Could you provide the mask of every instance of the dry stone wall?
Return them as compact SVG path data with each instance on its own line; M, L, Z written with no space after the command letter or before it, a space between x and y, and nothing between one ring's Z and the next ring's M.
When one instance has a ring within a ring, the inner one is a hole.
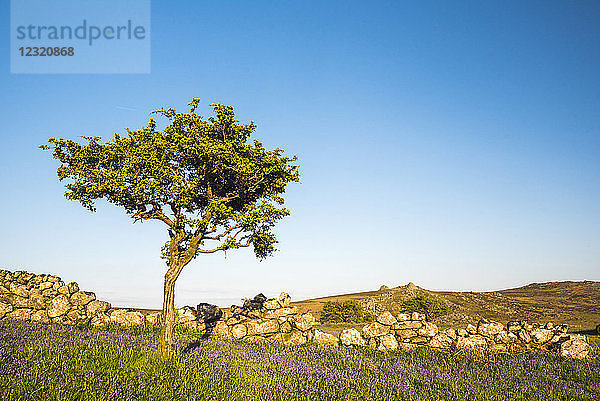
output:
M219 311L219 318L214 320L200 315L200 306L196 309L189 307L178 309L177 319L180 326L197 331L205 335L244 341L257 342L271 341L289 345L298 345L313 341L315 334L314 326L317 320L309 313L299 313L297 306L290 306L290 296L286 293L282 293L278 298L268 299L261 294L248 301L242 306L234 306L228 311ZM336 341L338 337L332 336Z
M485 320L465 328L441 330L419 313L393 315L388 311L378 314L376 321L366 324L361 331L354 328L344 329L338 336L316 329L317 321L310 313L300 313L297 307L290 304L290 296L284 292L277 298L268 299L261 294L245 302L243 306L233 306L229 311L224 311L213 305L201 304L196 308L187 306L177 310L177 326L194 331L205 337L212 336L234 340L256 342L275 342L288 345L312 343L328 346L370 347L382 351L399 349L410 350L423 346L441 349L467 349L509 352L533 349L540 349L579 359L587 357L592 350L584 335L567 334L567 326L548 323L543 325L524 321L513 321L506 324ZM22 271L12 272L0 269L0 318L17 319L45 323L106 325L112 323L124 326L155 325L160 324L160 312L145 314L135 310L114 308L107 302L97 300L93 292L81 291L75 282L65 284L59 277L51 275L37 275Z
M126 325L136 325L145 323L145 316L138 311L113 308L110 303L98 300L93 292L81 291L76 281L66 284L58 276L43 274L37 275L23 271L12 272L5 270L0 270L0 319L5 318L20 320L28 320L43 323L56 323L68 325L87 324L99 326L111 323Z
M466 328L439 330L435 324L426 321L424 315L418 313L406 314L400 314L396 317L387 311L378 316L377 321L364 326L361 334L355 329L345 329L340 336L340 344L345 345L360 345L364 343L373 348L384 350L402 349L407 350L413 349L419 346L426 346L441 349L448 349L452 348L461 349L486 350L500 352L512 352L535 349L559 353L564 356L582 359L587 357L592 349L584 335L572 334L567 334L567 326L563 325L529 323L525 321L511 321L506 324L482 319L477 326L469 324Z

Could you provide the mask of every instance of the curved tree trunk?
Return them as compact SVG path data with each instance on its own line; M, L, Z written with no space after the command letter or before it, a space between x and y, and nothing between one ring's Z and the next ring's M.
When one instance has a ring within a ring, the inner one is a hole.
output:
M175 309L174 305L175 293L175 283L179 275L186 263L177 259L172 261L171 266L165 274L164 279L164 292L162 313L161 320L162 324L161 327L160 344L163 357L168 358L173 357L174 349L173 332L175 321Z
M184 266L188 264L194 256L198 246L197 244L192 245L187 251L186 257L182 257L182 254L177 251L186 234L182 231L173 240L170 244L169 248L170 254L170 261L169 268L164 277L164 292L161 324L160 346L163 357L167 359L173 356L174 350L173 332L175 321L175 309L174 305L175 293L175 283Z
M160 341L160 346L163 357L167 359L173 356L174 350L173 331L175 320L174 302L175 292L175 283L176 279L169 277L169 272L165 273L164 290L164 294L161 321L162 319Z

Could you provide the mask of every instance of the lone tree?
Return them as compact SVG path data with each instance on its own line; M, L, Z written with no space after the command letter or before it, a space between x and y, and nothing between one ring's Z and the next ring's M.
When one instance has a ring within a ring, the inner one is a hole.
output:
M88 143L83 145L68 139L49 138L49 145L40 145L43 150L52 149L54 158L62 162L57 171L59 180L70 179L66 186L65 198L79 202L91 212L95 212L94 201L101 198L121 207L136 221L157 220L165 224L170 238L163 247L162 254L168 267L164 277L164 295L160 342L163 355L169 358L173 353L174 299L175 283L183 268L199 254L216 252L251 246L260 260L274 253L277 240L272 230L277 221L290 213L283 205L284 200L281 196L289 182L299 182L297 156L285 157L282 149L266 150L258 140L249 143L250 136L256 129L255 123L241 124L235 119L233 107L220 104L211 104L215 116L206 119L195 113L200 99L192 99L189 113L179 113L172 107L151 112L169 120L163 130L157 129L156 121L150 117L148 125L136 131L127 129L127 136L114 135L114 140L101 145L99 137L81 137Z

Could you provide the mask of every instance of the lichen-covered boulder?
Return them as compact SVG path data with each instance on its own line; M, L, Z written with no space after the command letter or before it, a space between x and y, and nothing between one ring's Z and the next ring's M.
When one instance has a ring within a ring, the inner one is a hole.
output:
M47 305L46 299L43 296L40 290L36 288L34 288L30 290L30 294L29 303L32 308L37 310L46 309Z
M111 307L111 304L104 301L94 300L92 301L86 305L87 313L91 316L92 316L99 313L104 313L108 311Z
M531 331L530 335L533 343L542 344L548 343L551 340L554 335L553 331L548 329L539 328L535 328Z
M10 294L10 290L8 288L4 286L4 283L0 281L0 295L9 294Z
M56 296L50 303L50 306L47 312L49 317L53 318L65 315L71 308L72 306L67 296L63 294Z
M227 339L231 338L231 334L227 325L226 322L222 321L217 321L214 325L210 330L212 335L220 338Z
M185 306L177 310L177 317L180 323L183 323L196 320L197 316L196 310L192 307L188 306Z
M398 348L403 351L407 352L411 352L416 350L419 346L420 345L409 343L398 343Z
M567 357L577 359L582 359L586 358L589 354L591 352L592 348L586 340L586 337L583 335L568 335L566 341L560 342L559 349L560 353L563 357Z
M201 303L197 305L196 313L197 319L202 321L207 324L209 324L218 321L223 316L223 312L218 306L206 303Z
M57 290L59 294L61 294L69 296L70 294L69 288L65 285L64 284L59 286L58 286Z
M280 306L280 305L277 299L268 299L263 303L263 307L268 310L274 310L279 308Z
M402 313L398 315L397 318L398 321L406 321L411 320L411 314L407 313Z
M496 335L494 339L496 343L506 344L510 344L514 341L515 335L506 331L502 331Z
M499 343L491 343L493 344L489 345L488 349L493 352L507 352L508 350L508 346L507 344Z
M79 286L77 282L71 282L67 284L67 286L71 295L79 291Z
M311 313L304 313L296 317L293 321L294 326L301 331L305 331L309 330L314 327L316 321L314 317Z
M511 321L507 323L507 328L508 332L517 332L521 330L522 329L521 324L519 321Z
M128 327L135 326L143 325L145 320L144 315L140 312L133 310L117 309L112 311L110 315L110 321L119 325Z
M249 336L255 335L259 335L270 334L275 333L279 331L279 326L276 320L267 320L265 321L248 321L246 324Z
M304 344L307 343L307 338L302 333L297 331L292 331L294 332L283 334L281 334L282 342L285 345L291 346Z
M92 326L97 327L99 327L104 326L112 322L111 321L110 316L104 313L98 313L91 318L91 322Z
M30 316L31 321L41 323L48 323L51 321L50 320L46 311L44 310L37 310Z
M32 309L24 308L18 308L20 309L15 309L11 312L6 315L6 317L10 319L21 320L30 320L32 313L33 315L33 311Z
M15 308L30 308L31 306L30 299L19 296L13 295L9 300Z
M372 338L381 336L389 333L390 328L377 322L373 322L364 326L362 330L363 337L366 339L370 339Z
M396 339L393 334L388 334L378 337L379 343L378 349L383 350L394 350L398 348L398 343Z
M429 337L421 336L415 336L417 337L410 338L408 341L408 342L416 344L423 345L427 343L430 339Z
M21 297L28 298L29 296L29 292L26 286L24 285L13 282L12 281L9 285L9 289L11 293Z
M153 312L145 315L145 319L148 324L152 325L156 325L160 324L161 314L161 312Z
M440 332L443 334L447 336L453 340L456 340L457 336L458 338L457 331L458 330L451 328L449 328L442 331Z
M88 304L96 299L95 294L92 292L77 291L70 296L71 303L75 305L79 305L84 306ZM67 290L67 294L69 293Z
M530 343L531 341L531 337L529 332L525 329L521 329L521 330L517 332L517 335L520 341L521 341L524 343Z
M494 338L498 334L504 330L504 326L503 323L491 321L483 320L479 322L477 329L477 333L483 336L490 338Z
M44 290L52 288L53 283L46 281L42 282L41 282L38 287L40 291L44 291Z
M249 319L245 316L241 315L233 315L233 316L225 320L225 319L222 320L226 321L227 325L231 326L236 325L240 323L242 323L248 320Z
M313 342L314 342L320 345L333 346L337 346L339 345L339 341L337 337L335 335L328 333L323 332L319 330L315 330L314 333Z
M283 321L279 320L278 321L280 325L280 332L284 333L288 333L292 331L293 329L291 322L287 320Z
M386 311L381 314L377 317L377 322L384 325L391 326L395 323L397 322L397 320L390 312Z
M231 333L234 339L240 339L246 336L248 332L247 327L243 324L236 324L238 325L234 325L231 329Z
M422 327L424 322L420 321L404 320L406 321L399 321L393 324L391 328L394 330L418 329Z
M479 335L471 335L467 337L460 337L457 339L456 348L476 349L480 349L479 350L487 348L487 341L483 336Z
M443 349L447 349L452 347L454 340L444 333L439 333L436 335L430 340L428 344L430 347Z
M279 297L278 300L279 303L281 307L289 307L291 302L291 298L289 294L285 292L282 292Z
M4 318L6 315L7 314L13 311L13 307L11 304L7 303L0 302L0 319Z
M349 328L342 330L339 337L340 343L345 346L365 346L366 342L357 329L353 328Z
M428 322L424 322L424 323L423 327L417 330L418 335L428 337L434 337L439 331L438 327L434 323Z
M413 329L406 329L404 330L399 330L395 331L397 338L401 341L405 341L418 336L417 330Z
M85 314L85 310L83 311L72 309L66 314L67 318L72 321L77 323L81 323L86 321L87 319L87 315Z
M262 309L264 303L267 299L265 295L261 293L257 295L252 299L246 299L243 304L242 308L247 311L256 311Z
M297 307L293 306L295 307L283 307L273 310L267 310L264 315L264 317L268 319L273 318L277 318L292 315L294 315L298 313Z

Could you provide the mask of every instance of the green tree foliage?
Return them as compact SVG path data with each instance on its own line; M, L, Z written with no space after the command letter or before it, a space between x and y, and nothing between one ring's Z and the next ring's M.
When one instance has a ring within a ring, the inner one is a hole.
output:
M339 323L356 323L368 320L370 316L366 314L358 301L354 300L347 300L342 302L334 301L328 301L324 304L321 312L320 313L320 319L322 322Z
M450 313L451 309L442 299L430 297L423 295L418 295L403 302L402 307L403 312L410 312L408 313L416 312L425 314L427 320L431 320L437 317Z
M233 107L220 104L211 105L215 116L205 119L195 112L200 100L192 99L189 113L181 113L172 108L157 110L151 113L166 119L166 127L160 131L153 117L141 130L127 130L127 136L114 135L114 140L102 144L99 137L84 136L85 145L72 140L51 138L41 149L53 149L53 157L61 162L57 172L60 181L68 179L65 196L94 212L94 201L102 198L122 208L134 221L155 220L165 225L170 239L164 245L162 255L169 267L165 275L161 343L165 356L172 355L174 311L174 292L175 282L184 266L199 254L220 252L245 247L252 247L257 257L261 259L273 254L277 240L272 230L277 221L288 215L282 196L288 183L299 181L298 165L293 164L298 158L284 156L282 149L267 150L258 140L248 141L256 128L255 123L241 124L235 119Z

